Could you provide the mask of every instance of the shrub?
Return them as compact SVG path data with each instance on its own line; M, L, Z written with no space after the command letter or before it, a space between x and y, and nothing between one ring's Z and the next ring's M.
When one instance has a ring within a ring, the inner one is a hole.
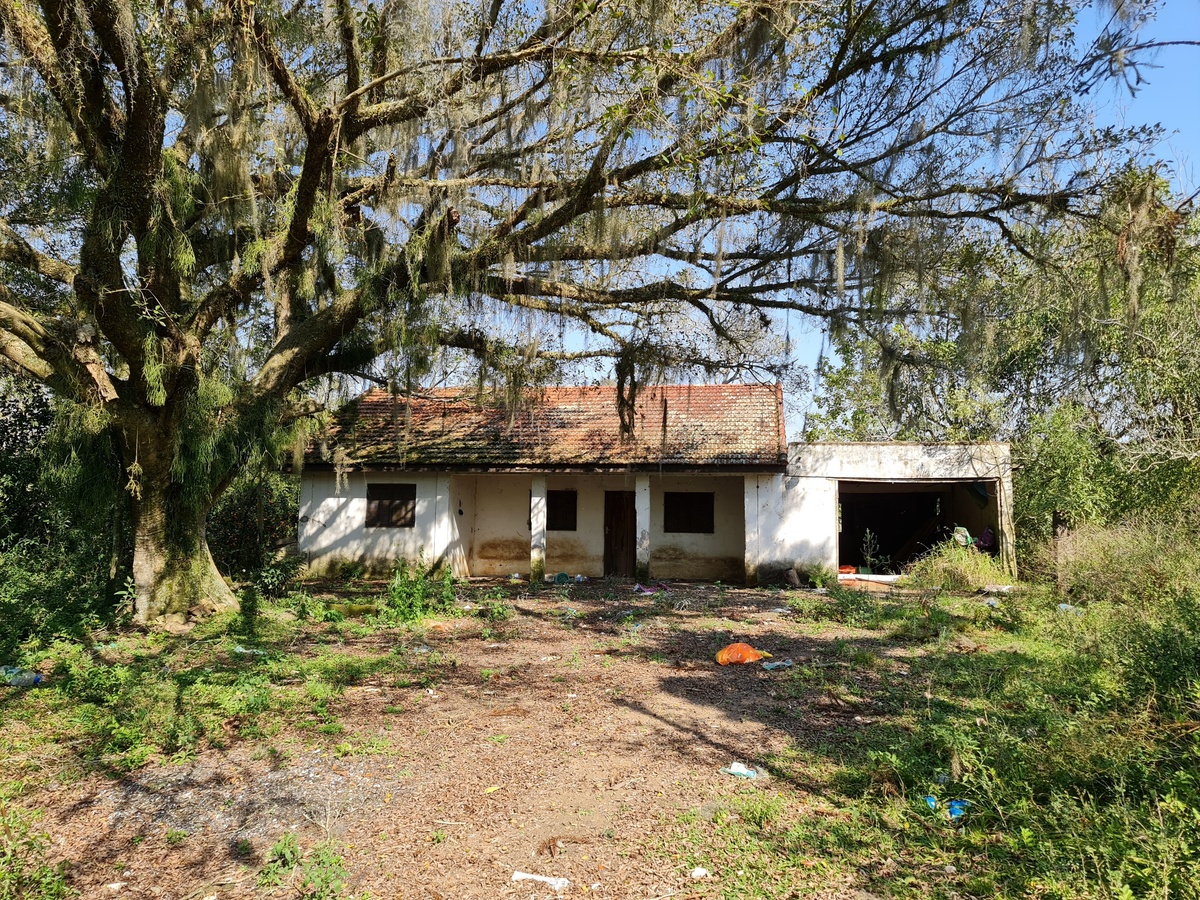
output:
M910 566L905 577L905 583L914 587L935 588L957 591L972 591L980 589L987 585L1010 583L1011 579L994 558L971 547L965 547L952 540L937 545Z
M386 600L388 616L402 622L410 622L427 616L445 612L452 607L456 599L451 571L444 569L439 579L436 575L421 565L412 566L402 560L389 583Z
M209 515L206 534L210 550L219 569L226 575L234 575L243 571L256 572L269 564L279 548L295 539L298 511L298 485L295 480L274 472L246 474L236 480L217 501Z
M41 642L63 635L80 636L93 627L109 612L111 606L106 597L107 570L96 561L64 548L23 541L7 549L0 549L0 660L7 661L15 659L19 645L33 638Z
M285 596L294 585L299 574L304 565L304 559L299 556L289 554L262 567L255 580L255 585L264 597L275 599Z

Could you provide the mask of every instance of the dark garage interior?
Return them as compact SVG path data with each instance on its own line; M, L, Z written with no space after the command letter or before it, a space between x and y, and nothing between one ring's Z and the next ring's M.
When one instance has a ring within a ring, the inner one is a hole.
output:
M875 574L897 573L936 544L951 538L955 527L963 527L977 540L989 526L994 536L999 533L998 483L994 481L950 482L882 482L838 481L839 513L838 566L870 567ZM873 552L866 536L870 530L875 548Z

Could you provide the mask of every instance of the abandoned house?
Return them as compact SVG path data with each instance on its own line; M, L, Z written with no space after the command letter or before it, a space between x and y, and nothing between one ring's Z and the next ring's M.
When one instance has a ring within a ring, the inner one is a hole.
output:
M401 561L451 567L456 576L551 575L723 580L756 584L804 563L896 570L960 526L977 536L991 529L1001 561L1013 568L1009 450L1006 445L786 443L782 391L778 385L732 384L643 387L632 410L619 411L616 387L550 387L516 409L478 403L460 390L439 390L406 399L375 389L342 409L322 446L309 449L302 478L298 547L317 571L353 560L379 570Z

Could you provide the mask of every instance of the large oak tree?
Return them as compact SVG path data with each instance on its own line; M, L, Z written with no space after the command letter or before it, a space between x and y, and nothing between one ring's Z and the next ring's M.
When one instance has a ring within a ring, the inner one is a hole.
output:
M0 358L93 412L91 420L114 435L127 476L135 536L136 619L145 623L234 602L207 554L203 528L209 507L266 433L308 411L303 390L320 378L368 371L382 355L414 366L436 346L459 347L492 365L611 356L625 396L660 367L746 368L783 315L818 317L843 327L918 311L906 291L890 302L888 286L942 265L946 238L973 222L1015 241L1021 221L1069 208L1096 183L1094 150L1115 136L1090 132L1071 92L1087 76L1072 55L1075 0L1032 4L1024 0L618 0L430 0L422 2L215 0L0 0ZM500 339L499 326L522 323L519 347Z

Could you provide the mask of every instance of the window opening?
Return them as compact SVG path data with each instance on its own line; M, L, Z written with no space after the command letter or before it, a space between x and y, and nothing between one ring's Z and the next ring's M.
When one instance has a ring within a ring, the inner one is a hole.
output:
M664 521L663 530L667 533L700 533L713 534L715 529L714 504L714 492L664 492Z
M415 528L415 512L416 484L407 484L382 483L367 485L367 501L366 528Z
M547 531L577 531L577 492L573 490L547 490Z

